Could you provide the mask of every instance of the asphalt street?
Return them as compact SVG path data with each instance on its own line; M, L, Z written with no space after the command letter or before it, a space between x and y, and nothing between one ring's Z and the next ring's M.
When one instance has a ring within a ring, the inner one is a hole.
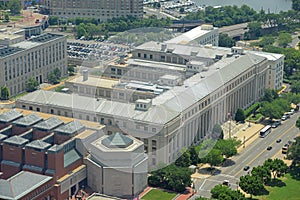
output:
M194 181L197 192L196 196L210 197L210 190L216 185L221 184L225 180L229 180L231 189L238 189L238 185L239 177L245 175L250 172L253 167L264 164L263 163L266 159L271 158L279 152L282 148L284 144L296 137L299 133L299 129L295 125L296 121L300 115L300 111L291 116L291 118L286 120L282 122L282 125L272 129L271 133L264 138L259 138L247 146L236 156L232 158L230 164L226 167L222 167L216 170L214 174L208 178L202 179L197 179ZM250 166L250 169L248 171L244 171L244 166ZM272 146L272 150L267 150L267 146ZM279 143L275 142L279 139L283 140Z

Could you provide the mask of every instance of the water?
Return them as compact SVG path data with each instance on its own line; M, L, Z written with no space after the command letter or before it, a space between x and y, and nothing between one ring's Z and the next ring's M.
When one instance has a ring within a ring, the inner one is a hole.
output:
M266 12L278 13L281 11L286 11L291 10L292 5L292 1L290 0L194 0L195 4L199 6L199 5L214 6L236 5L236 6L240 7L245 4L257 11L259 11L263 8Z

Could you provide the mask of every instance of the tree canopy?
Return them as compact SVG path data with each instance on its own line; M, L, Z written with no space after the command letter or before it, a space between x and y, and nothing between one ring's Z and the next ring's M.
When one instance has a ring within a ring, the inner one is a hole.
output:
M238 200L242 200L246 199L244 194L243 194L239 191L232 190L230 187L222 185L216 185L215 187L211 189L212 198L215 199L221 199Z
M7 86L2 86L1 89L1 99L4 100L8 100L10 96L10 92Z
M208 163L211 167L219 165L223 162L223 158L222 153L220 150L216 149L211 149L209 153L203 158L203 162Z
M244 110L240 108L238 108L235 115L235 120L238 122L244 122L246 117L245 118Z
M171 165L153 172L152 173L148 180L149 185L154 186L160 187L174 191L179 192L184 192L186 187L191 186L191 177L190 179L191 174L190 170L187 168L180 167L176 166L172 163Z
M260 178L255 176L245 175L246 176L241 176L240 179L239 185L242 190L247 193L250 194L250 198L252 198L252 195L259 196L257 195L261 195L262 191L266 190L265 189L263 184Z
M11 14L14 15L20 14L21 8L21 2L18 0L10 0L8 4L8 9L10 9Z
M227 158L228 158L237 154L237 147L240 143L241 142L234 140L236 139L230 139L226 140L218 140L214 148L220 150L222 155L223 155Z
M28 92L32 92L32 91L36 90L39 85L38 81L36 79L32 77L30 77L26 82L26 89Z

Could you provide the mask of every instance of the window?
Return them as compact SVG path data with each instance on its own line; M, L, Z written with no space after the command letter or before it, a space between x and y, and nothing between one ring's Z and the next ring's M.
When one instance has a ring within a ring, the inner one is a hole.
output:
M52 108L50 111L51 114L54 114L54 110Z
M40 112L40 108L37 107L36 110L38 112Z
M29 110L33 110L33 107L31 106L29 106Z
M156 147L156 140L152 140L152 147Z
M101 118L100 121L101 124L104 124L104 118Z
M141 53L138 53L138 57L140 58L141 57Z
M156 132L156 128L152 128L152 132Z
M150 59L153 59L153 55L150 55Z

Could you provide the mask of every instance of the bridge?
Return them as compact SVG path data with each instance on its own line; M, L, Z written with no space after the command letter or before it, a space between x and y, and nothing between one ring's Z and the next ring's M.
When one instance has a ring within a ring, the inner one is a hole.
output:
M172 20L172 24L169 26L165 28L167 28L180 31L183 32L188 31L186 30L190 30L194 28L203 25L201 24L205 24L205 22L201 20Z
M227 34L229 37L239 39L243 38L245 33L249 31L248 27L248 23L240 23L242 24L237 24L229 26L226 26L219 28L219 33Z

